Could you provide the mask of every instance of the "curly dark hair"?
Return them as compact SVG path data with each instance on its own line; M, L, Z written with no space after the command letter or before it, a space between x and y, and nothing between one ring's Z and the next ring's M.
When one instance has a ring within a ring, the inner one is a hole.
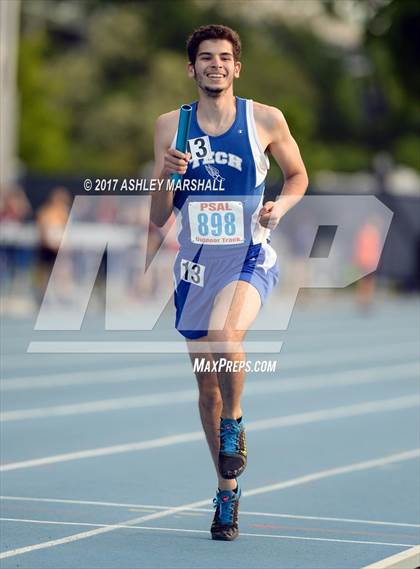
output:
M210 25L202 26L196 29L190 36L187 41L187 50L189 62L194 65L196 58L199 46L202 41L212 39L222 39L227 40L232 44L234 60L239 62L241 54L241 42L238 33L229 27L222 25L212 24Z

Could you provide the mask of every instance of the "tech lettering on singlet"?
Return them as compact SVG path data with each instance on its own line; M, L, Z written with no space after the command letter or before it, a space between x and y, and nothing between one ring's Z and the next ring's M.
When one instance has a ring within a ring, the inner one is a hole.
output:
M268 159L262 149L257 136L253 112L253 102L236 96L236 117L230 128L220 136L210 136L201 130L197 120L197 102L192 103L192 114L189 134L188 149L192 156L186 173L183 177L182 186L175 192L174 201L175 212L178 217L178 240L182 250L187 250L194 255L201 246L211 248L214 254L225 255L232 251L239 253L238 248L247 248L267 242L270 233L258 223L258 214L262 204L266 176L269 165Z
M236 96L236 114L234 122L226 132L218 136L207 135L200 127L197 120L197 102L191 104L192 112L188 143L188 149L192 156L180 187L175 191L174 210L177 216L179 251L175 267L176 277L198 287L205 287L204 273L213 270L213 263L220 259L232 259L232 263L240 268L245 260L253 258L266 271L275 264L277 256L269 244L270 231L259 224L258 215L263 203L265 180L269 166L269 161L262 148L257 135L253 111L253 102Z

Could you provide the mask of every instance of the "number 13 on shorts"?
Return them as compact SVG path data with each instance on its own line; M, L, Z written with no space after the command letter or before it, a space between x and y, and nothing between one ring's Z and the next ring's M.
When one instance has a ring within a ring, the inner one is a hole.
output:
M198 286L203 287L204 285L204 278L205 266L188 260L182 259L180 266L181 273L180 278L185 281Z

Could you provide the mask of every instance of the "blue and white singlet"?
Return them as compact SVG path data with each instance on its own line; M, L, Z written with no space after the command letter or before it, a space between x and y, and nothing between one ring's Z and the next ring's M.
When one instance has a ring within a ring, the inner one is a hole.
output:
M175 303L177 311L177 329L188 338L197 338L206 334L208 320L215 296L228 283L235 280L245 280L257 288L263 302L278 279L277 255L269 244L270 231L259 224L258 215L263 203L265 180L269 166L269 161L259 141L254 118L252 101L236 97L236 117L230 128L219 136L208 136L200 127L197 120L197 102L192 104L192 114L189 135L189 150L192 156L182 182L174 197L174 210L177 216L179 251L174 267L175 289Z

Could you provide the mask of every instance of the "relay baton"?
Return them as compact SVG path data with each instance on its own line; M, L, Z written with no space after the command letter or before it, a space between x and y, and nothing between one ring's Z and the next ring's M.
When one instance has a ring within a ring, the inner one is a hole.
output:
M185 154L187 147L188 136L191 119L192 107L189 105L185 104L181 106L179 118L178 128L175 148ZM175 173L170 176L175 183L183 177L179 174Z

